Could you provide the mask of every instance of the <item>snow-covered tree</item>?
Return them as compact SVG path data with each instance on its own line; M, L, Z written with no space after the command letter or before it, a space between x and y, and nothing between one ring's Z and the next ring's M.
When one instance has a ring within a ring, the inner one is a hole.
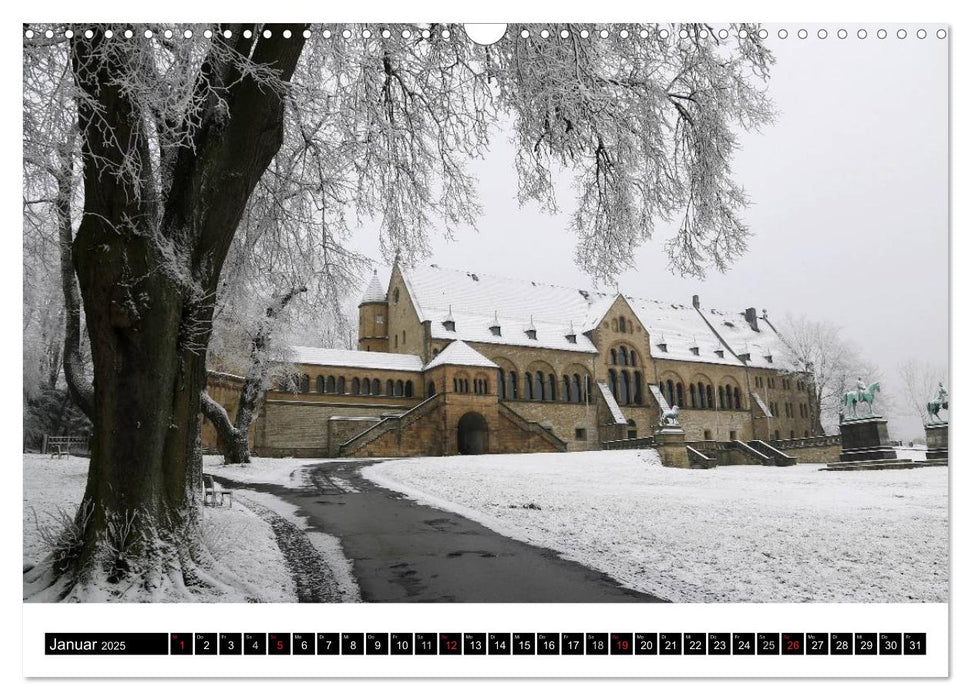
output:
M220 586L226 577L201 545L198 530L201 478L199 425L208 347L228 261L251 225L260 243L240 252L244 266L265 255L276 270L303 271L263 287L265 310L306 286L338 289L353 257L345 243L350 215L380 218L383 253L407 259L427 253L431 232L474 222L479 208L467 161L483 155L499 118L512 120L521 197L556 207L550 169L555 163L575 172L579 197L573 217L580 266L604 280L629 266L633 250L661 220L678 217L682 225L666 246L671 266L682 273L700 275L709 265L722 269L744 250L748 231L739 216L746 198L729 171L738 128L756 128L771 118L764 88L771 60L754 26L736 26L726 42L704 25L671 26L663 40L654 26L626 27L639 40L621 39L616 28L604 39L595 25L510 26L505 39L487 48L467 41L459 25L415 25L373 29L368 39L355 27L310 31L302 25L193 27L136 25L79 27L66 39L63 27L37 27L24 43L25 100L37 118L25 119L25 142L56 142L55 132L76 123L83 204L62 248L75 274L63 274L67 317L72 318L71 294L79 292L92 360L92 382L79 372L65 372L74 397L93 419L92 455L73 549L28 576L52 597L83 598L86 585L101 585L120 597L130 590L183 590L186 585ZM73 148L59 152L66 172ZM65 343L65 369L73 343Z
M898 370L901 396L906 412L920 419L922 424L926 424L930 418L927 412L927 404L936 397L938 383L943 382L946 387L948 374L946 366L936 364L926 360L922 361L915 358L909 358L899 365Z

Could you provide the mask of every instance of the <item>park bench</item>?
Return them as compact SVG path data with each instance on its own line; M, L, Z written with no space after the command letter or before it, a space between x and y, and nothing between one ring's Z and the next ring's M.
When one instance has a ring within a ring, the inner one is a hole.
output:
M51 459L55 458L59 459L63 457L68 454L68 451L64 445L59 444L55 444L50 447L50 455Z
M218 505L221 506L224 504L224 499L227 495L229 500L229 507L232 507L233 492L222 488L210 475L204 475L204 505L209 505L214 507Z

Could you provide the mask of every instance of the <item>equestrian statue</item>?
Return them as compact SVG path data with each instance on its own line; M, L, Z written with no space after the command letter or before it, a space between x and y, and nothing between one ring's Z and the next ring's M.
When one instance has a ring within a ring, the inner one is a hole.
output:
M928 424L939 424L947 422L939 417L939 410L949 410L948 405L949 395L942 382L939 382L935 398L928 402L926 406L929 418Z
M858 411L858 404L866 404L868 417L874 417L873 404L876 394L880 392L880 386L879 382L875 382L867 386L860 377L857 378L855 390L848 392L844 395L843 405L847 411L844 415L846 419L860 418Z

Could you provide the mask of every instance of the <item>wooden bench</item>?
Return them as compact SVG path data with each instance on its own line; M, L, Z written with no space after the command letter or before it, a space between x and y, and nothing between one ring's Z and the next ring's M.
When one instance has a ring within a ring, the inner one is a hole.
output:
M232 507L233 492L222 488L210 475L204 475L204 505L215 506L222 506L227 495L229 499L229 507Z

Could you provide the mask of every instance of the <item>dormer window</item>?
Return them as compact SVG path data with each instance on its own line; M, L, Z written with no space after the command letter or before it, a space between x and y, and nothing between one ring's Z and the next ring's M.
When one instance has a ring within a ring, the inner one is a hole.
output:
M773 363L773 359L772 355L766 355L765 358L768 363Z
M694 355L696 355L696 356L700 354L700 349L698 346L694 346L689 348L690 352Z
M525 331L528 338L532 340L536 340L537 338L537 331L533 328L532 328Z
M577 338L575 334L574 333L570 333L565 336L566 339L568 343L572 344L576 344L577 342Z
M722 349L717 349L713 352L720 358L724 358L724 350Z
M661 342L657 344L657 346L662 352L668 352L668 346L666 342Z
M443 323L444 328L448 331L455 332L455 320L444 320Z
M488 328L493 336L501 336L501 327L498 320L497 311L494 315L494 319L493 324Z

